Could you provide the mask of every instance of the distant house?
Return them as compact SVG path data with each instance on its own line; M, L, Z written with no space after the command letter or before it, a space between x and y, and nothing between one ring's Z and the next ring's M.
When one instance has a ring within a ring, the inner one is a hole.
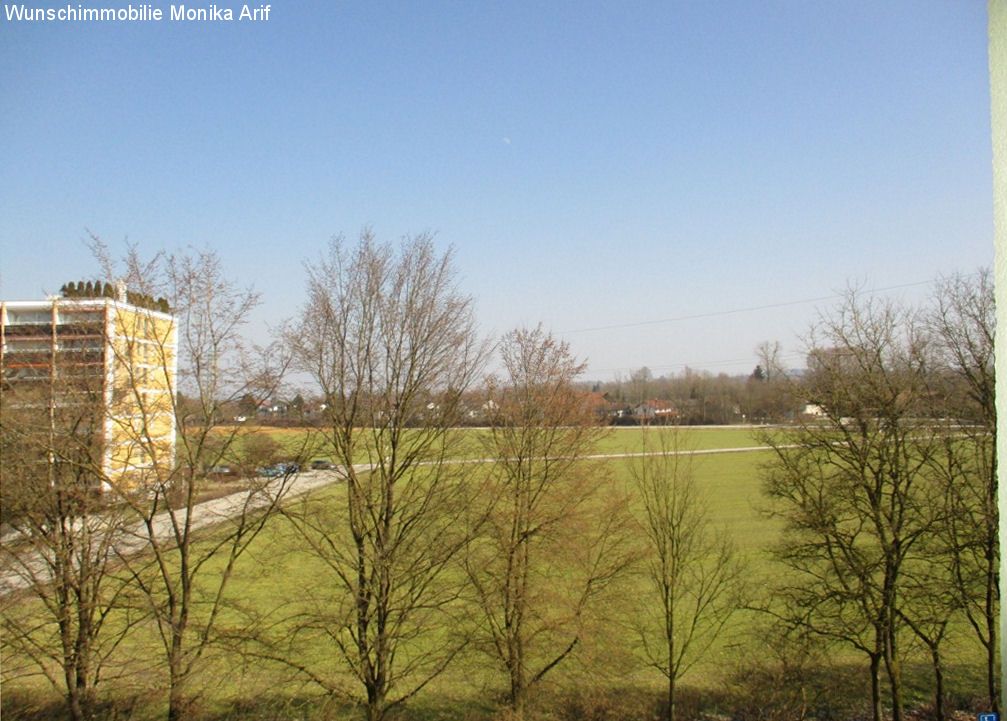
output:
M673 423L677 421L679 417L679 411L675 404L670 401L665 400L651 399L643 402L637 405L633 408L633 415L637 418L640 423L651 423L664 424Z
M592 391L584 394L585 404L597 418L599 422L606 423L614 413L613 405L605 394L596 391Z
M802 415L812 417L824 417L826 413L822 406L815 404L805 404Z

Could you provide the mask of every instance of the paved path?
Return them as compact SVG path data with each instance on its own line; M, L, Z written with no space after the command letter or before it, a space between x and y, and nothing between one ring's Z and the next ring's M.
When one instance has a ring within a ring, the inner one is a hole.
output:
M232 518L267 507L279 493L286 500L331 484L341 478L338 470L325 471L305 471L286 479L278 478L253 491L240 491L197 504L193 507L192 530L199 530L221 524ZM5 568L0 573L0 597L25 588L36 582L45 582L48 576L48 565L38 550L26 549L26 554L15 557L14 550L22 534L16 531L6 533L0 541L4 547L2 554ZM149 542L148 529L143 521L136 521L120 531L111 553L122 556L129 556L141 551ZM186 510L174 511L174 523L170 512L166 511L154 517L152 525L154 536L161 541L173 538L175 524L182 528L186 520ZM107 530L108 518L89 518L96 536ZM358 472L370 469L366 463L354 466Z

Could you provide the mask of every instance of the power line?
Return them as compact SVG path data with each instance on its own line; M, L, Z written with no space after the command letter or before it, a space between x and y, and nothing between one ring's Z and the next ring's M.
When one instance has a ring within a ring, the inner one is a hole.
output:
M845 296L837 293L825 296L754 306L661 319L617 324L560 331L557 335L563 335L640 327L699 319L711 318L805 304L838 299ZM863 292L867 294L873 294L913 287L932 284L934 282L929 280L890 286Z

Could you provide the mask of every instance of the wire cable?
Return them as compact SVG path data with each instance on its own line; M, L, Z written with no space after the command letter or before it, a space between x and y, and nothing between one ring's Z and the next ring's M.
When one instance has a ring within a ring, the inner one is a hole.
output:
M741 308L703 313L660 319L574 329L559 332L558 335L563 335L630 328L725 316L742 313L752 312L843 298L842 294L835 293L830 295ZM929 280L890 286L864 291L867 295L926 285L930 285L934 282Z

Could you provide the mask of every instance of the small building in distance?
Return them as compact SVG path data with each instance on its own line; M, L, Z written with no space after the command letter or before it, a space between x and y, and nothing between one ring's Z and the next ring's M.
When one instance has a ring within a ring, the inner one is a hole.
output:
M658 399L649 399L639 404L633 408L633 414L640 424L672 424L677 422L679 417L678 407L670 401Z
M164 300L158 301L111 286L88 283L89 292L37 301L0 301L0 412L4 417L4 451L0 466L8 480L21 478L39 483L71 479L79 485L135 490L155 481L173 469L176 433L174 408L177 368L177 325Z

